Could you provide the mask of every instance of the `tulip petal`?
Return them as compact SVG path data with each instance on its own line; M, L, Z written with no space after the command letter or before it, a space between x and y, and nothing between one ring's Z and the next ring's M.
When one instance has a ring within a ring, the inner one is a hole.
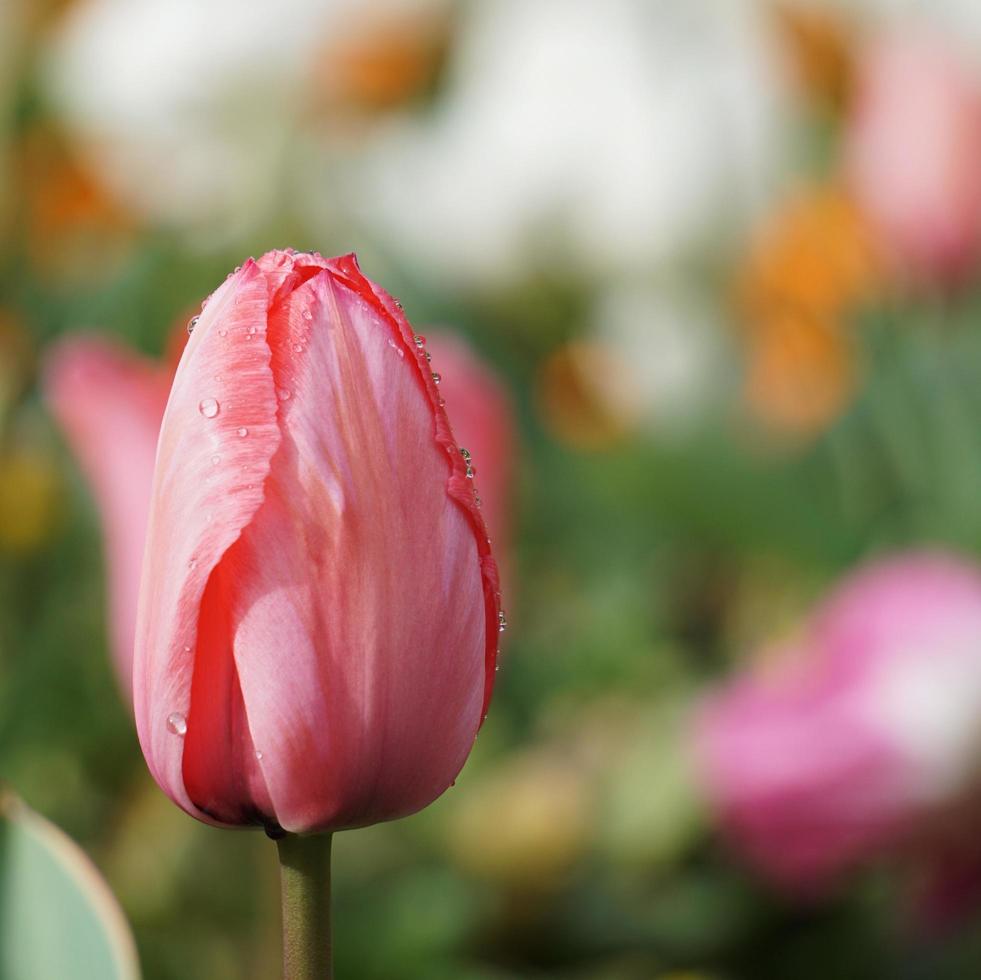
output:
M170 380L163 369L109 341L91 336L74 336L60 341L47 355L43 382L46 401L61 427L91 487L101 518L107 551L109 618L112 653L120 685L129 704L132 690L133 652L141 566L149 512L157 440Z
M240 744L249 736L239 717L230 719L221 739L200 740L194 728L203 726L210 705L191 703L193 673L206 662L195 655L199 649L213 650L198 633L202 600L210 574L263 502L263 485L280 440L269 348L265 338L268 291L266 278L251 260L213 294L203 311L179 365L161 429L141 590L134 683L134 705L141 744L151 772L170 797L192 815L209 822L230 822L204 812L187 793L183 772L185 765L197 773L205 763L220 769L224 752L231 758L249 750Z
M442 793L462 767L482 718L487 618L478 542L468 515L446 489L456 474L459 451L435 441L435 409L420 375L416 345L400 334L375 297L366 298L343 278L325 270L295 290L270 312L270 337L277 386L292 396L280 404L281 445L267 482L265 502L226 557L236 568L231 613L235 657L250 726L278 821L287 830L360 825L411 813Z

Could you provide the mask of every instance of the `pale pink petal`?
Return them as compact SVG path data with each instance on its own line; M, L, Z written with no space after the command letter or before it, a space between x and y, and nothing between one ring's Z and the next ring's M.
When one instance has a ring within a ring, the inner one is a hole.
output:
M134 679L134 704L141 745L154 778L177 803L199 818L228 822L224 814L208 815L190 797L184 785L184 768L212 754L252 758L241 718L204 746L198 738L210 706L199 699L192 712L191 691L198 647L214 650L198 636L202 597L214 568L261 505L265 478L280 440L269 348L265 336L269 295L266 278L251 260L213 294L189 340L177 371L161 430L140 599ZM238 682L233 676L226 681L233 690ZM222 703L216 691L212 704Z
M134 639L141 568L149 513L157 440L170 382L164 369L108 340L91 336L73 336L60 341L48 352L44 373L44 395L89 483L99 510L104 535L108 578L109 624L114 665L127 702L131 702Z

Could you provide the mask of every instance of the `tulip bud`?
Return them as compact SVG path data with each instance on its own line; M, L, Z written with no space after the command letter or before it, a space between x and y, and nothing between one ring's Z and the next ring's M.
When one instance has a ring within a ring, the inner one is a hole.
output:
M497 573L464 458L452 435L438 387L440 379L395 301L362 275L353 256L334 259L289 251L269 253L237 270L206 302L178 366L160 434L139 605L134 673L134 704L140 741L151 772L164 791L188 813L211 824L264 826L270 833L330 831L406 816L431 802L452 783L468 754L492 692L500 615Z

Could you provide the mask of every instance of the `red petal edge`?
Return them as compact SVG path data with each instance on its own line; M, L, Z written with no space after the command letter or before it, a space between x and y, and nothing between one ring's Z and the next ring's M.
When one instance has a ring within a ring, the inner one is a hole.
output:
M327 269L345 285L366 300L392 327L397 338L412 355L420 382L429 399L435 422L435 437L438 444L446 450L451 470L447 486L448 495L463 509L473 528L477 545L486 611L485 687L481 715L481 725L486 716L493 691L499 650L501 599L498 568L491 552L491 543L483 517L475 502L471 480L466 477L466 463L454 438L447 413L440 403L439 393L423 350L415 345L415 335L398 302L388 293L365 277L361 271L354 253L335 258L326 260Z

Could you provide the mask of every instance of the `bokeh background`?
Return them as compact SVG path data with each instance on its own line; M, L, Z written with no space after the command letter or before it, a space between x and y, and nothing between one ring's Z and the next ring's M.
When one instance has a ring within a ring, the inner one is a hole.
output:
M459 334L500 382L511 408L496 435L505 486L496 531L509 620L494 706L458 784L426 812L398 823L340 835L335 843L337 973L345 978L687 980L849 978L968 978L981 975L981 856L971 838L980 818L981 660L953 692L941 687L913 712L925 739L957 711L959 739L930 743L932 764L956 768L956 779L820 877L777 874L731 830L713 775L698 758L707 695L758 666L805 627L814 604L865 560L913 548L950 549L971 565L981 552L981 9L976 0L279 0L0 0L0 779L86 848L132 922L147 980L275 977L279 950L275 849L262 834L218 832L184 816L152 784L112 667L101 522L88 485L41 395L42 364L57 338L85 329L159 359L207 294L246 256L277 247L358 253L363 269L399 297L417 331ZM868 771L823 782L815 799L832 811L876 778ZM801 765L837 732L834 716L801 749ZM769 759L765 732L751 755Z

